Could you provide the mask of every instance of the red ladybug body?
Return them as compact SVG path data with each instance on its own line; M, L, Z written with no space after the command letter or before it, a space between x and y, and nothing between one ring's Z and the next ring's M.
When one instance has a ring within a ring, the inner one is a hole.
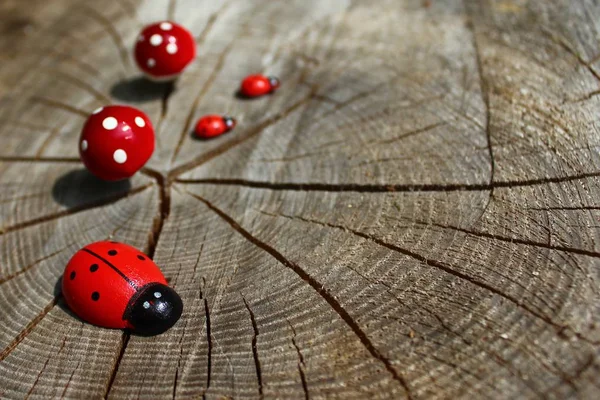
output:
M210 138L215 137L230 131L236 126L236 120L230 117L217 115L206 115L199 119L196 125L195 129L195 133L197 137L202 138Z
M175 324L182 312L183 306L181 299L174 290L167 286L167 282L157 265L144 254L133 247L117 242L102 241L89 244L74 254L66 267L62 282L62 291L67 304L74 313L87 322L103 327L121 329L127 328L141 334L157 334L165 331Z
M101 179L110 181L128 178L144 166L153 153L155 145L155 139L154 130L150 120L146 114L140 110L128 106L110 105L98 109L89 116L82 130L79 144L80 156L82 161L89 171Z
M278 78L274 77L269 77L259 74L251 75L246 77L241 83L240 92L242 96L250 98L257 97L272 93L279 88L280 82Z

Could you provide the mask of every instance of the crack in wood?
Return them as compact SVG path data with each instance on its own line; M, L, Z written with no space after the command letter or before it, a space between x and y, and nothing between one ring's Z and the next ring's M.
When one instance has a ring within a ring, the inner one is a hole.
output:
M7 346L0 354L0 362L2 362L34 329L41 321L54 307L62 297L62 294L59 294L52 299L42 310L39 314L30 321L25 327Z
M584 60L582 56L577 52L561 37L551 31L547 27L542 26L540 30L546 37L559 46L568 53L570 54L595 77L596 80L600 82L600 75L588 62Z
M295 329L289 320L287 321L291 329L293 334L291 340L293 345L296 350L298 357L298 369L304 393L305 400L309 400L310 398L306 379L305 374L305 370L306 366L305 364L304 357L296 341L296 331Z
M19 162L36 163L34 162L43 163L81 163L80 158L60 157L39 157L17 156L0 156L0 162Z
M74 243L70 243L70 244L64 247L63 248L43 257L36 260L31 263L23 268L22 268L15 272L4 276L0 276L0 285L1 285L23 274L42 262L62 252L71 246Z
M192 104L189 111L182 131L172 156L171 159L171 163L173 162L179 153L186 138L190 133L191 128L194 116L200 103L210 89L224 65L225 59L232 49L235 41L235 37L227 46L219 56L211 73L205 82Z
M78 371L81 363L79 360L76 366L73 370L65 386L61 395L61 400L65 398L66 393L69 387L75 373L76 372Z
M83 14L91 18L99 23L109 35L116 47L122 64L125 70L126 70L130 67L129 52L124 44L124 40L116 28L111 19L103 15L99 11L85 3L77 3L76 7L82 10Z
M343 184L313 183L275 182L260 181L232 178L175 179L176 183L191 184L213 184L235 186L274 190L307 191L344 192L366 192L370 193L387 192L432 192L475 191L488 191L494 188L510 188L528 187L581 180L600 176L600 172L581 173L581 174L562 177L532 179L519 181L496 181L491 184L487 183L463 184L458 183L442 184L355 184L351 183Z
M110 104L112 101L107 95L95 88L90 84L77 77L53 68L44 71L53 77L58 76L63 80L72 84L75 86L80 88L102 103Z
M207 353L207 373L206 392L210 387L211 382L212 360L212 347L211 326L210 313L207 299L204 299L205 314L206 318L205 317L206 323L206 333L208 346Z
M259 332L256 321L255 316L249 305L243 295L242 296L243 301L246 308L249 313L253 330L253 335L251 344L254 361L257 380L258 386L259 398L262 399L264 395L263 392L262 376L260 360L258 354L257 343L257 339Z
M70 105L56 100L34 95L29 98L33 102L48 106L48 107L61 109L69 112L75 115L78 115L87 118L90 113Z
M208 35L214 26L218 18L231 3L227 0L217 11L211 14L207 20L205 27L195 40L198 48L203 45Z
M170 213L171 207L171 201L170 190L171 184L170 180L158 172L148 168L144 168L143 173L155 179L159 189L159 208L157 216L155 217L152 230L149 235L149 239L145 250L146 254L153 260L155 253L159 238L164 226L164 224Z
M154 259L157 244L163 229L165 221L168 217L170 213L170 182L161 174L149 168L144 168L143 173L155 179L156 183L159 187L159 205L158 214L154 221L153 228L149 235L148 242L146 246L146 253L150 259ZM111 377L106 388L104 398L106 399L111 391L121 363L130 339L130 332L126 329L123 333L121 345L117 359L111 371ZM152 184L147 186L153 186Z
M116 359L111 370L111 374L107 385L104 394L103 399L108 399L108 396L113 387L117 374L121 362L123 358L128 344L130 339L130 333L127 331L123 331L121 339L121 343L119 347L118 354Z
M61 130L62 126L58 125L52 129L42 143L38 150L37 150L35 154L35 158L40 158L45 151L48 145L54 140L55 136L59 134Z
M173 383L172 398L174 400L175 400L177 391L178 380L179 376L179 370L181 366L181 361L183 357L183 340L185 336L186 329L188 324L188 320L185 320L182 333L178 344L180 349L179 356L177 362L175 374Z
M171 170L169 174L168 173L169 178L174 178L207 162L218 156L239 145L254 137L262 132L266 129L283 119L308 102L312 99L312 93L292 105L286 109L267 119L255 127L244 134L240 135L229 141L203 154L191 161Z
M382 363L395 381L401 385L405 392L408 399L412 399L412 394L407 382L403 376L394 368L391 361L378 350L357 322L331 293L325 289L323 284L309 274L297 264L289 260L274 248L254 236L240 225L234 219L205 199L193 193L186 191L189 195L203 203L211 210L232 227L236 231L242 235L246 240L270 255L285 267L289 269L312 288L331 307L353 332L368 352L376 359Z
M491 126L491 111L490 104L489 87L483 71L484 69L483 61L477 37L475 26L473 21L473 17L472 15L468 24L467 24L471 32L473 45L475 53L475 58L480 85L481 94L485 107L485 116L486 120L485 125L485 130L488 154L490 165L490 173L489 182L490 188L487 201L479 218L482 218L486 213L491 202L494 197L495 167L496 163L494 157L494 152L492 143ZM464 4L468 10L467 4Z
M523 303L518 299L513 296L503 292L496 288L469 275L459 271L455 270L449 265L443 262L428 258L420 254L391 243L387 242L372 235L362 232L340 225L320 221L299 216L294 216L282 214L273 214L262 211L262 213L276 217L280 217L292 220L296 220L344 231L367 240L414 259L426 265L447 273L464 281L472 284L493 294L495 294L509 301L519 308L525 311L552 326L558 330L568 328L565 324L561 324L554 321L548 316ZM574 333L583 340L590 341L578 332L574 331Z
M212 372L212 342L211 329L210 312L207 299L204 295L201 287L207 285L203 276L202 281L203 283L199 289L200 295L200 299L203 301L205 313L206 334L207 344L207 372L206 387L202 389L201 395L203 400L206 398L206 393L210 388ZM194 276L196 271L196 267L200 258L200 254L194 267ZM203 243L200 250L201 255L203 247Z
M51 358L52 357L48 357L42 368L38 374L32 386L29 390L24 398L26 400L30 397L33 391L37 385L49 362Z
M119 201L120 200L127 198L139 193L154 185L150 183L131 190L125 193L120 193L101 200L69 208L58 212L11 225L3 227L0 227L0 235L44 223L56 220L66 216L68 216L91 210L97 208L110 205Z

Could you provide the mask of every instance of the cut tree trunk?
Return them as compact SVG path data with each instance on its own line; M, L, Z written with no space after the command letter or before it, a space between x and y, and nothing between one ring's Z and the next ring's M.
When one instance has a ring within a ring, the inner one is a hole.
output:
M204 398L208 399L597 398L600 390L600 3L594 0L330 0L229 0L1 1L0 8L0 398ZM83 244L107 238L127 242L150 254L185 301L184 315L171 330L154 338L84 324L66 309L58 283L67 260ZM145 169L127 182L101 183L82 170L77 151L79 132L87 113L110 102L131 104L149 113L157 132L157 150ZM136 69L130 51L142 24L166 18L184 24L197 38L199 57L174 85L148 83ZM242 77L257 71L278 76L284 84L276 94L251 102L234 96ZM196 119L207 112L236 116L238 128L216 140L198 141L190 133Z

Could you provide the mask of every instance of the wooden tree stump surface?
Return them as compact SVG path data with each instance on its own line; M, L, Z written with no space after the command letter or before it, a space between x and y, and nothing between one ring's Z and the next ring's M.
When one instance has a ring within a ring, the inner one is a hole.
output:
M594 0L330 0L250 1L160 0L146 1L2 0L0 12L0 398L317 399L598 398L600 387L600 135L600 3ZM149 338L87 325L69 313L60 294L59 280L70 255L87 243L108 238L126 242L150 254L182 297L185 308L181 320L165 334ZM141 107L151 118L157 131L157 148L147 168L127 182L101 183L83 170L77 149L81 126L89 112L111 102ZM175 85L147 83L135 67L130 51L143 24L170 18L188 27L197 38L199 57ZM250 102L234 96L241 78L256 71L279 76L284 84L276 94ZM190 135L195 119L208 112L236 116L239 127L216 140L198 141Z

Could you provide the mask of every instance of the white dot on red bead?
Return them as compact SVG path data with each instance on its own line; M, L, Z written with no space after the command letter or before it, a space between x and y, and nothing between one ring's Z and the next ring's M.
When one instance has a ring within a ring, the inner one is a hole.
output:
M172 29L172 24L168 22L164 22L160 24L160 28L163 30L167 31Z
M82 140L81 145L81 149L82 151L86 151L88 147L88 142L86 140Z
M118 149L113 153L113 157L114 161L118 163L118 164L122 164L126 162L127 160L127 154L124 150L120 149Z
M175 54L178 50L178 48L176 44L175 43L171 43L166 46L167 53L171 54Z
M139 116L135 118L135 123L138 127L143 128L146 124L145 120L141 117L139 117Z
M150 37L150 44L153 46L159 46L163 41L163 40L162 36L158 34L155 34Z
M92 114L96 114L100 113L103 109L103 107L101 107L99 108L95 110L94 110Z
M108 117L103 120L102 125L106 130L111 130L115 129L118 125L118 121L113 117Z
M156 65L156 61L152 58L149 58L147 61L147 66L151 68L155 66Z

